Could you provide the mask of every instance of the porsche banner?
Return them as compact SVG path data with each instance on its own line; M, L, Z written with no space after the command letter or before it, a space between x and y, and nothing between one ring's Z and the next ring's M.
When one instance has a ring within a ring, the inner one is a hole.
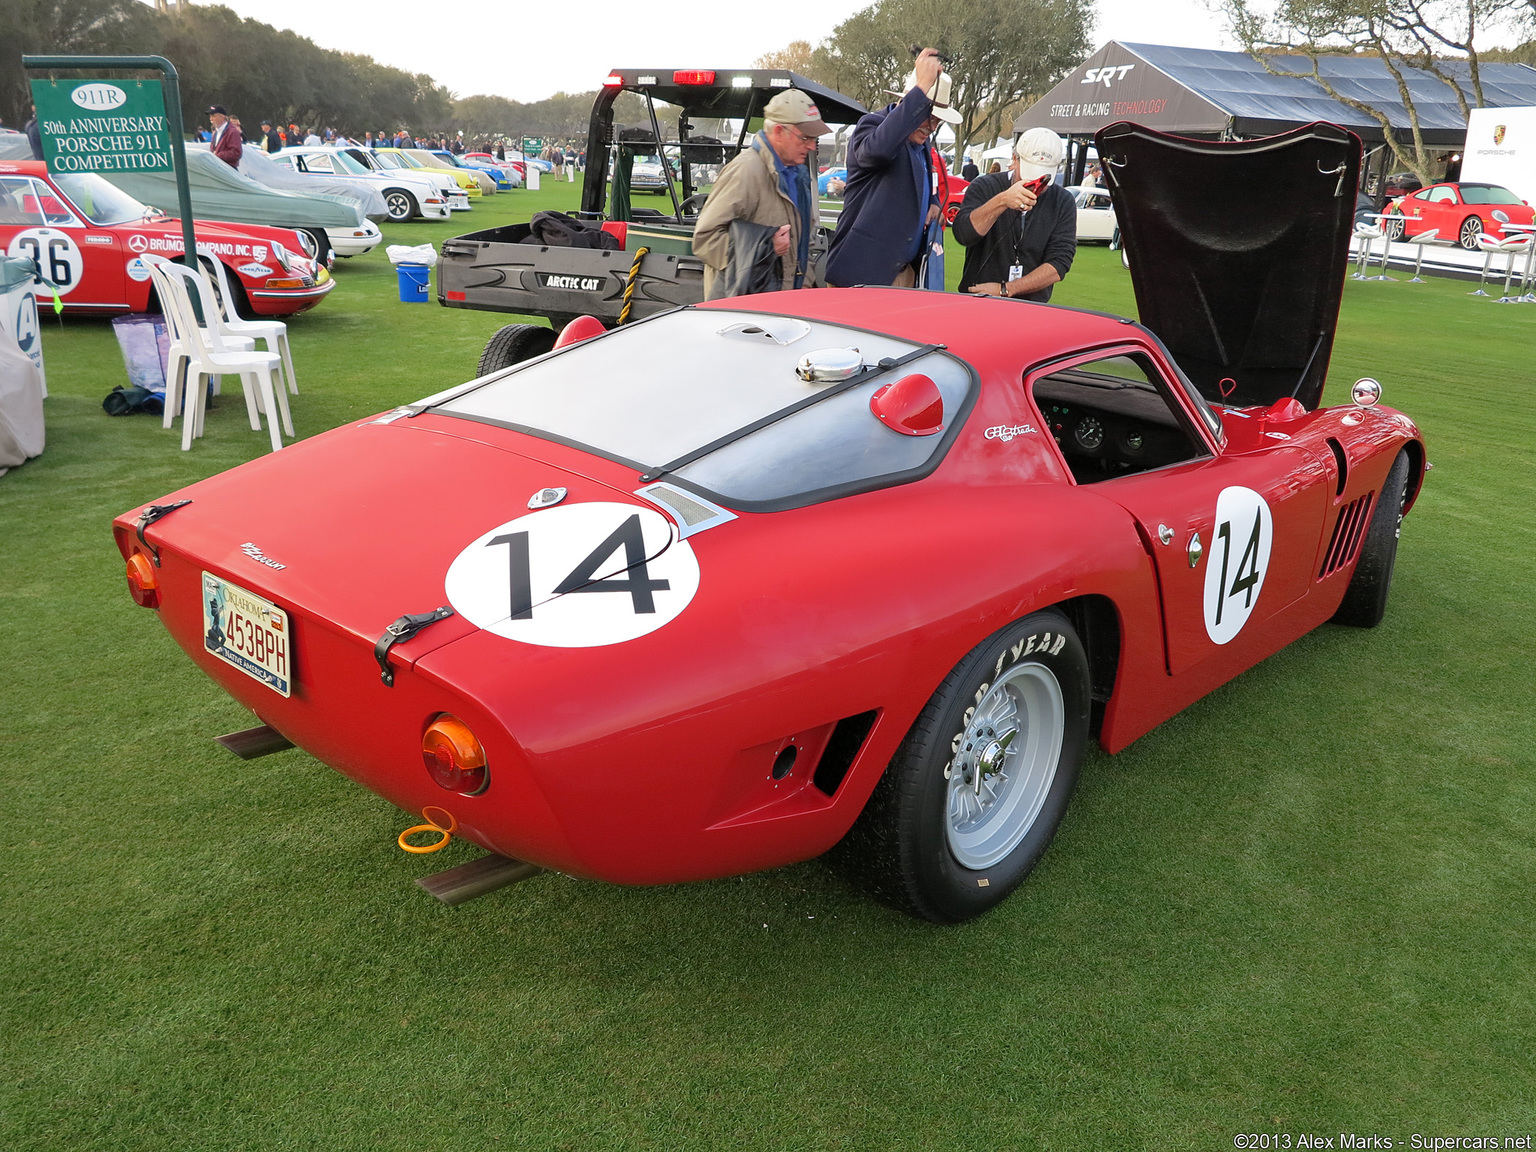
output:
M110 172L168 172L174 170L161 80L32 80L32 91L47 168L53 173Z

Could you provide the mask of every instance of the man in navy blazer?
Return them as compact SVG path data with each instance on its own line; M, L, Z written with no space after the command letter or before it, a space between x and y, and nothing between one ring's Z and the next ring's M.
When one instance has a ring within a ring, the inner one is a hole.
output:
M950 107L951 78L943 72L938 52L930 47L919 55L901 101L862 117L850 138L843 209L826 264L826 281L834 286L875 285L909 286L915 283L915 262L920 258L927 227L941 210L934 184L928 140L941 121L957 125L962 117Z

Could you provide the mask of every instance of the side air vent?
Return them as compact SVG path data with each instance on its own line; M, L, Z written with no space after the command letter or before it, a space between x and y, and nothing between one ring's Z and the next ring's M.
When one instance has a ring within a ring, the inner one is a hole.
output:
M1368 493L1347 505L1341 510L1319 574L1319 580L1326 577L1351 563L1355 558L1369 523L1374 493Z
M679 526L679 538L686 538L699 532L736 519L735 514L693 493L686 492L671 484L662 481L636 490L636 494L665 507L672 513Z
M835 727L813 776L813 785L829 797L835 794L870 732L877 715L877 710L871 710L839 720Z

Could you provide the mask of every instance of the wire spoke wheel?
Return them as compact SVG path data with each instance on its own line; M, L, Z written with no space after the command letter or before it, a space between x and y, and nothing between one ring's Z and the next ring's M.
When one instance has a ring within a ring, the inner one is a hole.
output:
M1007 857L1033 825L1054 781L1063 739L1064 707L1061 688L1055 676L1042 664L1033 663L1014 666L984 695L965 730L955 739L956 754L947 772L949 782L946 833L947 844L958 862L971 869L984 869Z

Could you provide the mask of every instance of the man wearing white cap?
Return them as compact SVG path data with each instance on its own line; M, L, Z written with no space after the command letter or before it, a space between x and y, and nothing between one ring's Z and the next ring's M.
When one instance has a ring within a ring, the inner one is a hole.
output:
M862 117L850 138L844 204L827 262L827 281L834 285L913 285L928 226L940 211L928 141L941 122L959 124L962 118L950 105L952 81L944 72L937 51L929 47L919 54L900 102Z
M983 175L971 183L952 227L954 238L967 249L959 291L981 295L1008 296L1043 302L1050 299L1053 285L1065 278L1076 252L1076 208L1073 196L1053 180L1065 153L1061 138L1044 126L1026 130L1018 141L1009 171Z
M717 281L731 262L731 222L739 220L774 228L771 253L780 260L782 289L800 288L810 280L809 241L818 204L808 159L813 154L818 138L830 131L809 95L796 89L788 89L776 95L764 108L764 127L722 171L699 215L693 239L693 253L705 262L705 299L717 298Z

